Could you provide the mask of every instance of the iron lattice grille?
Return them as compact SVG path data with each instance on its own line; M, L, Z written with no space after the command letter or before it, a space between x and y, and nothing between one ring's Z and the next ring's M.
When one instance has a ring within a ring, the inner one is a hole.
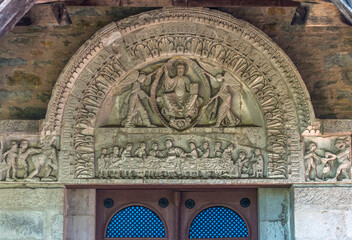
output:
M228 238L248 237L248 230L246 225L243 219L234 211L226 207L217 206L208 208L200 212L194 219L191 224L189 234L189 239Z
M106 238L165 238L166 235L164 226L161 220L156 213L145 207L139 206L130 206L121 210L115 214L109 223L106 233Z

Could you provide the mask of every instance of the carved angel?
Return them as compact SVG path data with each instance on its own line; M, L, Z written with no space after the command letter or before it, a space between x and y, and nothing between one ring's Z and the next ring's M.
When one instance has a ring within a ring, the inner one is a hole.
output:
M147 81L151 76L143 73L139 73L136 69L129 74L115 90L116 95L120 96L127 91L130 91L125 98L123 103L127 105L128 108L127 113L127 117L123 121L125 127L145 126L150 127L155 127L151 124L149 116L145 106L143 105L142 100L147 99L149 104L150 97L142 90L142 86L148 85ZM120 98L118 96L117 101L118 102Z
M222 73L223 71L220 66L214 63L204 59L198 61L202 67L205 74L209 77L211 85L213 89L219 88L218 92L212 97L208 103L204 108L206 111L211 105L213 102L212 108L209 113L209 120L210 122L216 118L216 127L225 126L235 126L240 123L240 119L233 111L232 101L234 96L234 91L242 91L242 85L228 72Z
M234 78L230 73L227 72L223 75L220 73L215 76L215 77L209 74L206 74L210 77L211 81L216 81L222 84L216 95L210 99L209 103L205 106L207 107L213 102L215 102L215 108L211 111L209 120L211 121L214 117L216 113L216 109L218 108L217 114L217 118L215 126L217 127L224 126L235 126L239 124L240 120L238 116L233 112L232 108L233 90L241 90L242 88L241 84L237 82Z

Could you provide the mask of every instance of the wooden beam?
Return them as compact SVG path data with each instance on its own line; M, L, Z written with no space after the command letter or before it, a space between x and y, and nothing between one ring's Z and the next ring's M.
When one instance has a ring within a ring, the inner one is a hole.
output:
M352 0L331 0L340 11L345 17L349 22L351 25L352 23Z
M30 19L31 25L46 26L50 25L53 26L64 25L68 25L72 23L69 15L67 9L66 11L65 5L61 2L55 2L57 3L43 4L38 4L32 7L26 16Z
M299 3L289 0L215 0L217 1L211 0L188 0L187 2L187 6L192 7L233 7L244 6L265 7L297 7Z
M3 0L0 4L0 39L2 39L12 28L27 12L31 7L35 4L36 0Z
M250 6L255 6L259 7L266 6L272 7L276 6L281 7L296 7L300 3L290 0L38 0L37 3L63 2L67 5L92 6L107 6L130 7L227 7Z

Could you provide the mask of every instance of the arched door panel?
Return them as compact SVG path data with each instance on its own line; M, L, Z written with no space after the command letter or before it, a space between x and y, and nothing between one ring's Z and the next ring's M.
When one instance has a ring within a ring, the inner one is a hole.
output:
M180 213L180 233L181 239L217 239L222 240L231 239L254 240L258 239L257 228L257 189L235 189L237 190L225 191L201 192L183 192L181 196Z
M131 240L137 239L150 240L171 240L178 239L174 227L177 223L175 217L178 213L175 207L175 193L171 191L127 190L97 190L97 223L96 240L111 240L115 239L122 240L126 239Z

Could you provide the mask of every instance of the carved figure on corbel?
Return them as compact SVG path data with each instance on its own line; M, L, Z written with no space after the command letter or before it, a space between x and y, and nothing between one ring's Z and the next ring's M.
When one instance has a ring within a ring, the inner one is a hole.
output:
M306 180L308 180L310 176L312 171L314 172L314 176L313 179L317 178L317 165L320 160L321 162L321 158L320 156L316 154L317 147L316 143L312 142L308 145L308 149L305 154L304 157L305 162L307 167L306 168Z
M6 181L15 181L17 178L16 173L17 175L17 165L18 149L18 145L16 141L11 141L11 146L9 150L5 152L2 156L2 162L5 163L6 169Z
M351 160L350 137L336 137L322 138L318 137L314 139L317 142L311 142L307 144L307 149L306 153L304 157L305 161L306 173L306 181L312 180L333 181L351 180ZM317 148L319 143L321 147Z
M48 139L41 138L39 145L39 148L29 147L29 140L22 140L20 144L16 141L11 141L9 150L2 154L0 161L0 181L6 180L7 181L55 181L57 177L57 172L58 166L55 146L53 146L53 142L56 138L54 137L49 143ZM1 143L2 147L3 149L3 143Z
M24 180L29 181L57 181L57 174L58 166L56 148L54 145L55 137L46 136L41 136L41 140L39 145L42 151L33 155L31 159L34 166L34 170L28 174L28 177ZM39 174L43 171L43 176L39 178ZM54 171L56 172L54 175Z
M351 154L350 143L348 139L346 138L341 138L336 140L335 146L338 150L337 152L336 159L339 164L336 174L335 179L335 181L337 181L339 176L342 174L347 178L351 179Z
M24 177L25 178L27 178L29 169L28 168L28 164L27 159L28 159L30 155L39 153L43 150L36 148L29 148L29 142L26 140L22 140L20 144L18 155L18 164L17 171L23 171Z

